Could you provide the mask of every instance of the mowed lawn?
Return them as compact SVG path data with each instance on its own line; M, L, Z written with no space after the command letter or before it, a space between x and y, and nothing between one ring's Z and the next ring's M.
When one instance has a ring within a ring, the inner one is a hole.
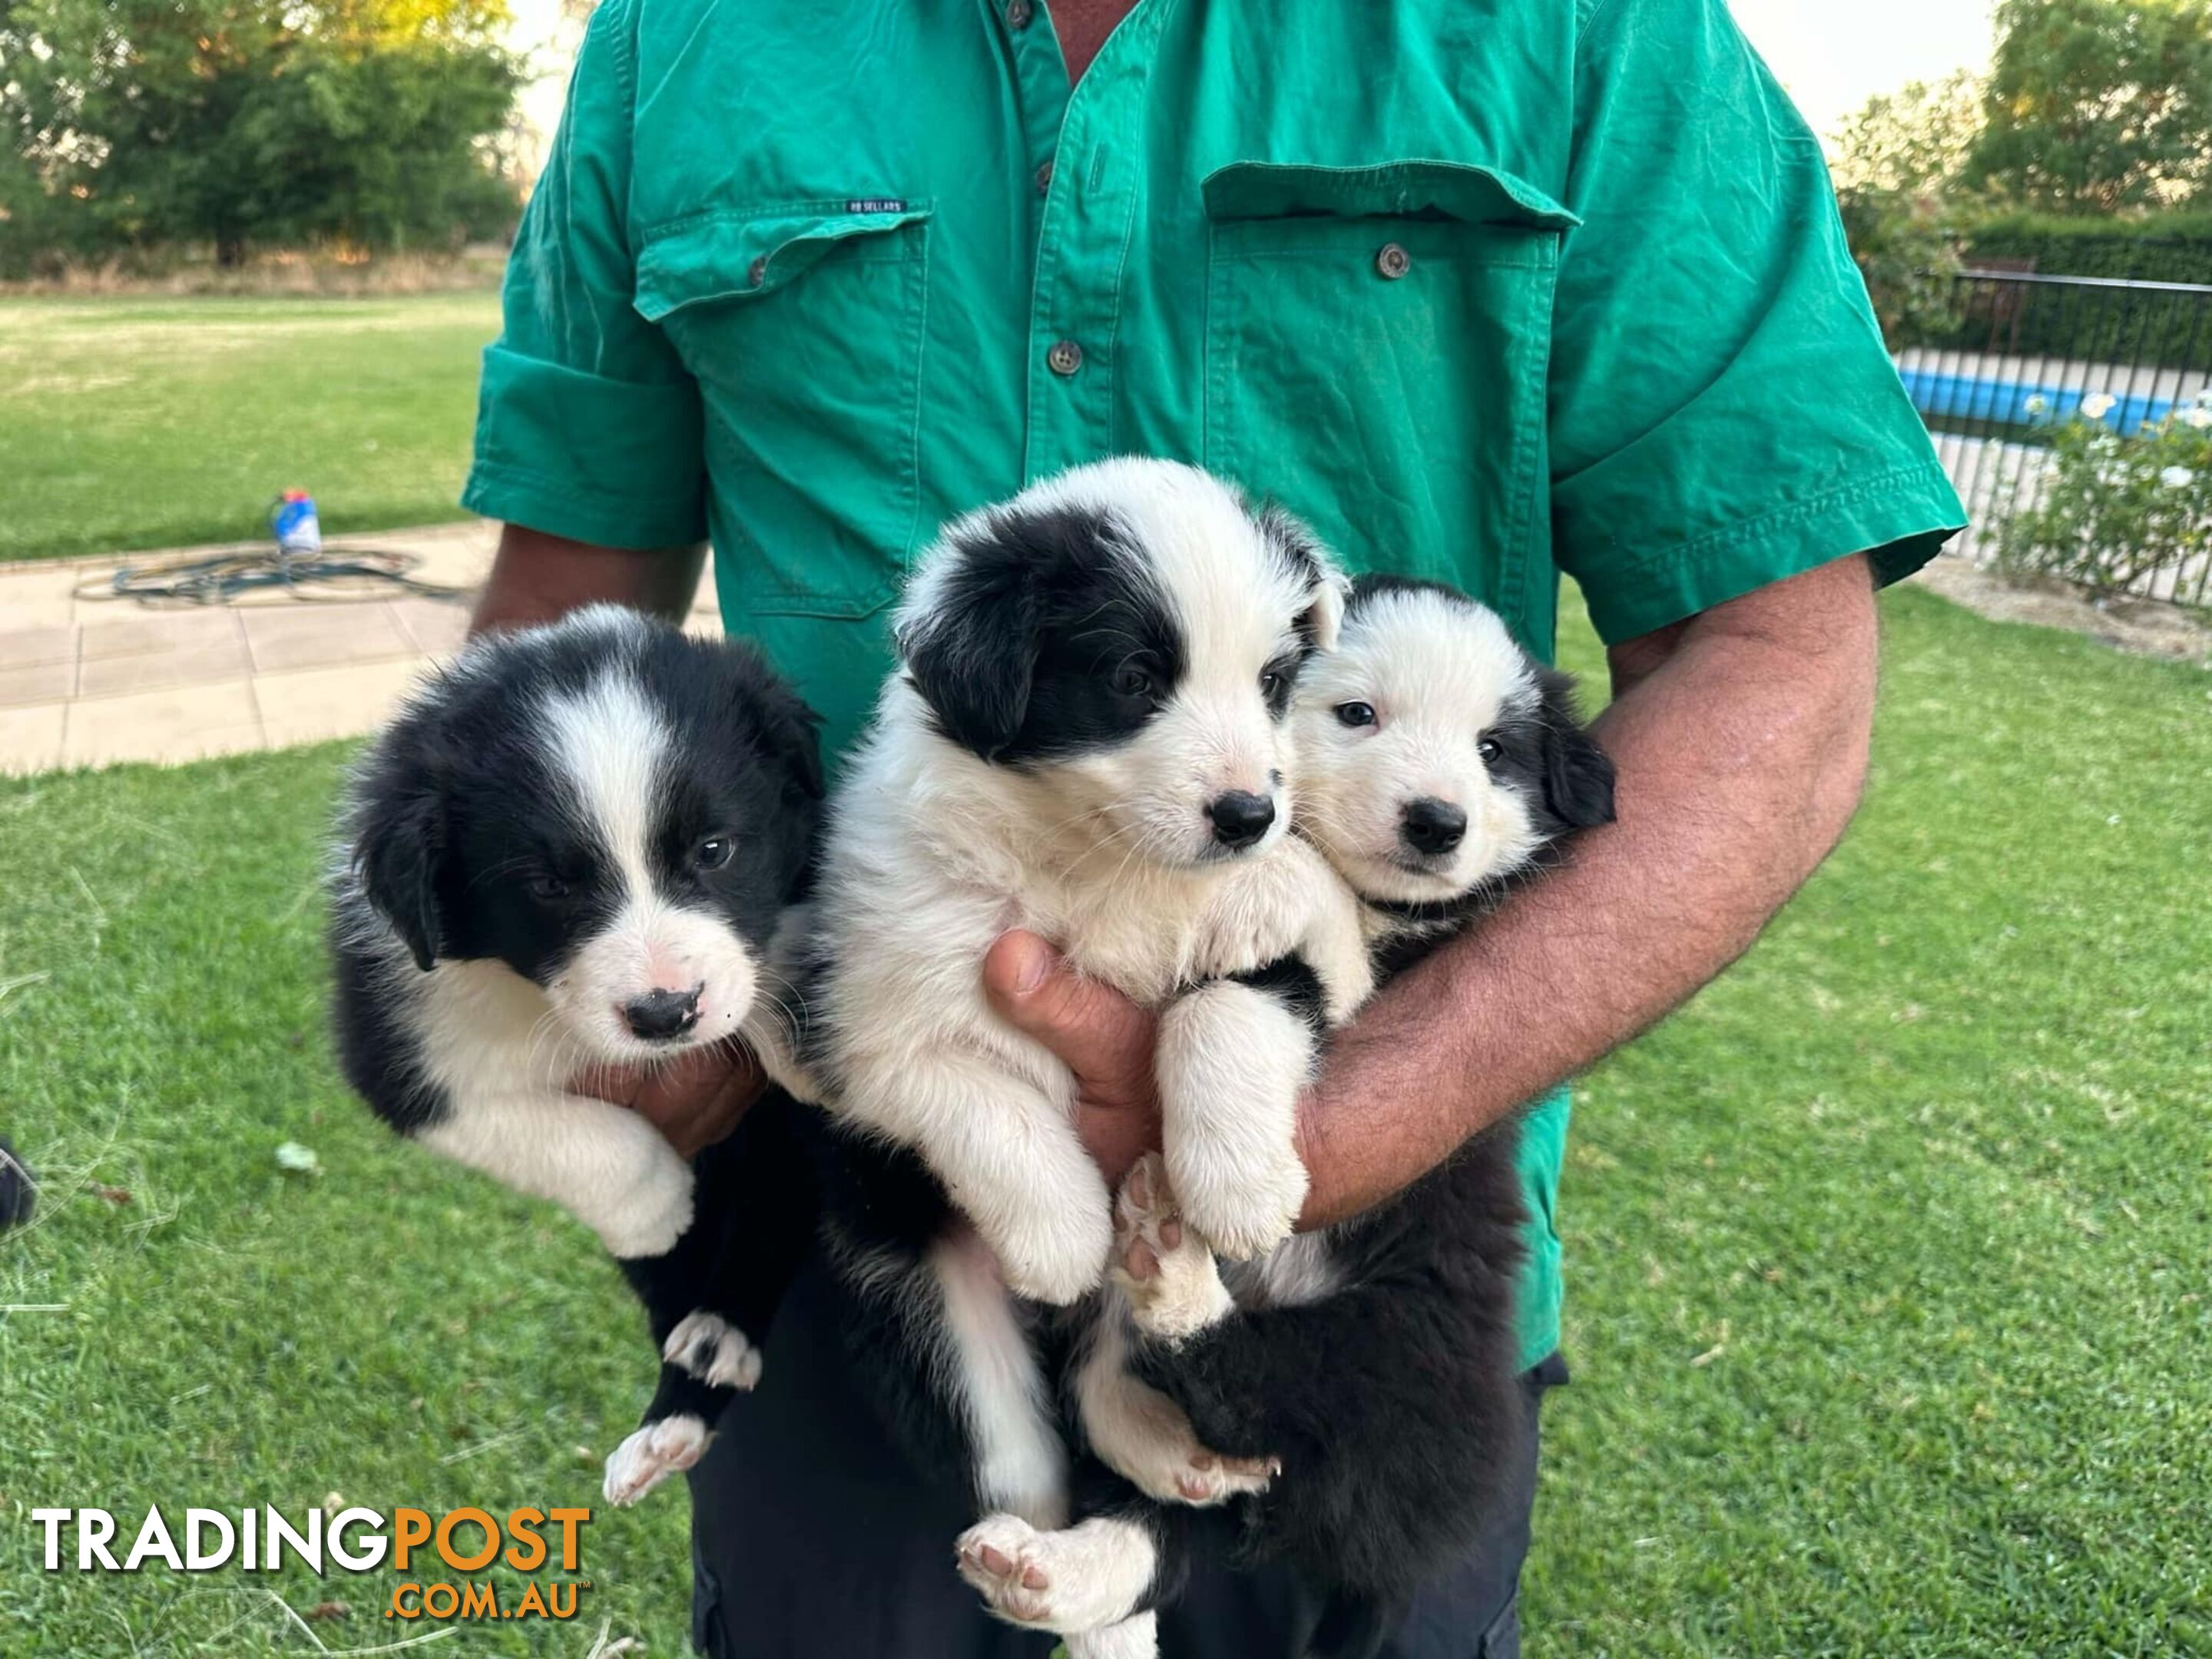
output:
M1914 591L1886 600L1890 649L1875 791L1846 846L1748 959L1693 1006L1588 1080L1565 1199L1574 1386L1555 1396L1526 1619L1537 1656L2212 1655L2212 1060L2208 1060L2212 677L2038 630L1995 626ZM596 1503L597 1458L629 1425L650 1377L640 1320L586 1236L558 1215L397 1145L339 1090L322 1038L316 866L343 747L0 786L0 1121L48 1178L44 1220L0 1243L0 1304L64 1305L0 1317L0 1650L47 1659L313 1650L261 1590L349 1610L314 1628L333 1650L409 1634L381 1614L394 1574L87 1577L36 1571L32 1506L319 1503L328 1492L373 1506ZM684 1651L684 1498L667 1492L586 1532L589 1591L575 1625L471 1626L434 1652L586 1654L603 1620L665 1656ZM319 1176L279 1169L285 1140L314 1149Z
M253 538L264 532L268 502L283 489L305 488L318 498L326 531L355 532L453 519L468 459L479 352L498 332L498 299L488 292L362 299L0 300L0 561Z

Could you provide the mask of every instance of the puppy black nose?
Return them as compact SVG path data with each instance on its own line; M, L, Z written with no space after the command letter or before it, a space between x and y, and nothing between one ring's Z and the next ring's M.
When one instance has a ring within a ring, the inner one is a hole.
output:
M1221 844L1231 848L1245 848L1261 839L1275 819L1275 806L1272 797L1242 792L1227 792L1215 798L1207 806L1207 814L1214 827L1214 839Z
M1459 805L1432 798L1420 798L1409 804L1404 810L1401 834L1407 844L1417 852L1425 855L1439 855L1451 852L1462 841L1468 824L1468 813Z
M655 989L623 1004L621 1012L632 1032L641 1040L665 1041L682 1036L696 1025L700 1017L698 1004L702 988L695 987L689 990Z

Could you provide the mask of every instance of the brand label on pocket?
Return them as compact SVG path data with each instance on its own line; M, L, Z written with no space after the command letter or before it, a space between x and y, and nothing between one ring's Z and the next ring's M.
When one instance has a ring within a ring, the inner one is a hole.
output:
M903 198L880 197L849 199L847 204L847 212L860 214L893 213L904 211L907 204Z

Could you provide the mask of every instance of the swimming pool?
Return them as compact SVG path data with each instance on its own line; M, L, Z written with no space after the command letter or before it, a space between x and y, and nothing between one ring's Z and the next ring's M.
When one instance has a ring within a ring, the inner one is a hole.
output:
M2106 392L2097 387L2067 386L2021 380L1995 380L1911 368L1900 369L1900 377L1915 406L1923 416L2017 425L2043 424L2074 416L2087 396L2110 396L2114 407L2102 418L2118 432L2131 433L2142 424L2158 422L2190 400L2178 395L2157 396L2142 392ZM2031 410L2030 404L2040 398L2046 407Z

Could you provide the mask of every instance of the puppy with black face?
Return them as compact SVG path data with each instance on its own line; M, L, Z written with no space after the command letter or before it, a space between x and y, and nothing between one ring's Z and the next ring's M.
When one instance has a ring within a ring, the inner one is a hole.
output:
M774 933L806 879L822 782L813 715L748 647L690 639L624 609L594 606L548 629L479 641L420 692L373 744L351 783L333 895L336 1035L345 1075L373 1109L398 1132L522 1191L560 1203L595 1231L647 1297L659 1340L687 1326L677 1347L720 1384L748 1385L758 1370L757 1338L700 1307L672 1251L693 1227L695 1173L642 1116L568 1088L595 1066L654 1064L757 1027L775 1000L767 958Z
M957 1206L964 1236L909 1264L916 1295L939 1308L935 1359L973 1448L977 1494L990 1507L1056 1513L1063 1458L1023 1320L1006 1293L1066 1305L1102 1283L1113 1230L1107 1189L1074 1131L1075 1080L1055 1055L1000 1018L984 999L980 966L993 941L1016 927L1053 939L1077 968L1157 1008L1193 987L1304 950L1350 964L1346 1002L1364 994L1368 969L1356 911L1316 918L1315 896L1336 889L1316 850L1286 832L1295 811L1290 704L1298 673L1336 638L1343 584L1303 529L1197 469L1156 460L1115 460L1075 470L947 526L914 578L896 624L900 663L833 810L817 900L806 1060L834 1116L917 1155ZM1305 1184L1291 1134L1296 1090L1268 1073L1228 1099L1165 1091L1166 1139L1201 1163L1252 1165L1251 1146L1267 1147L1259 1179L1224 1188L1205 1224L1255 1249L1286 1234Z

